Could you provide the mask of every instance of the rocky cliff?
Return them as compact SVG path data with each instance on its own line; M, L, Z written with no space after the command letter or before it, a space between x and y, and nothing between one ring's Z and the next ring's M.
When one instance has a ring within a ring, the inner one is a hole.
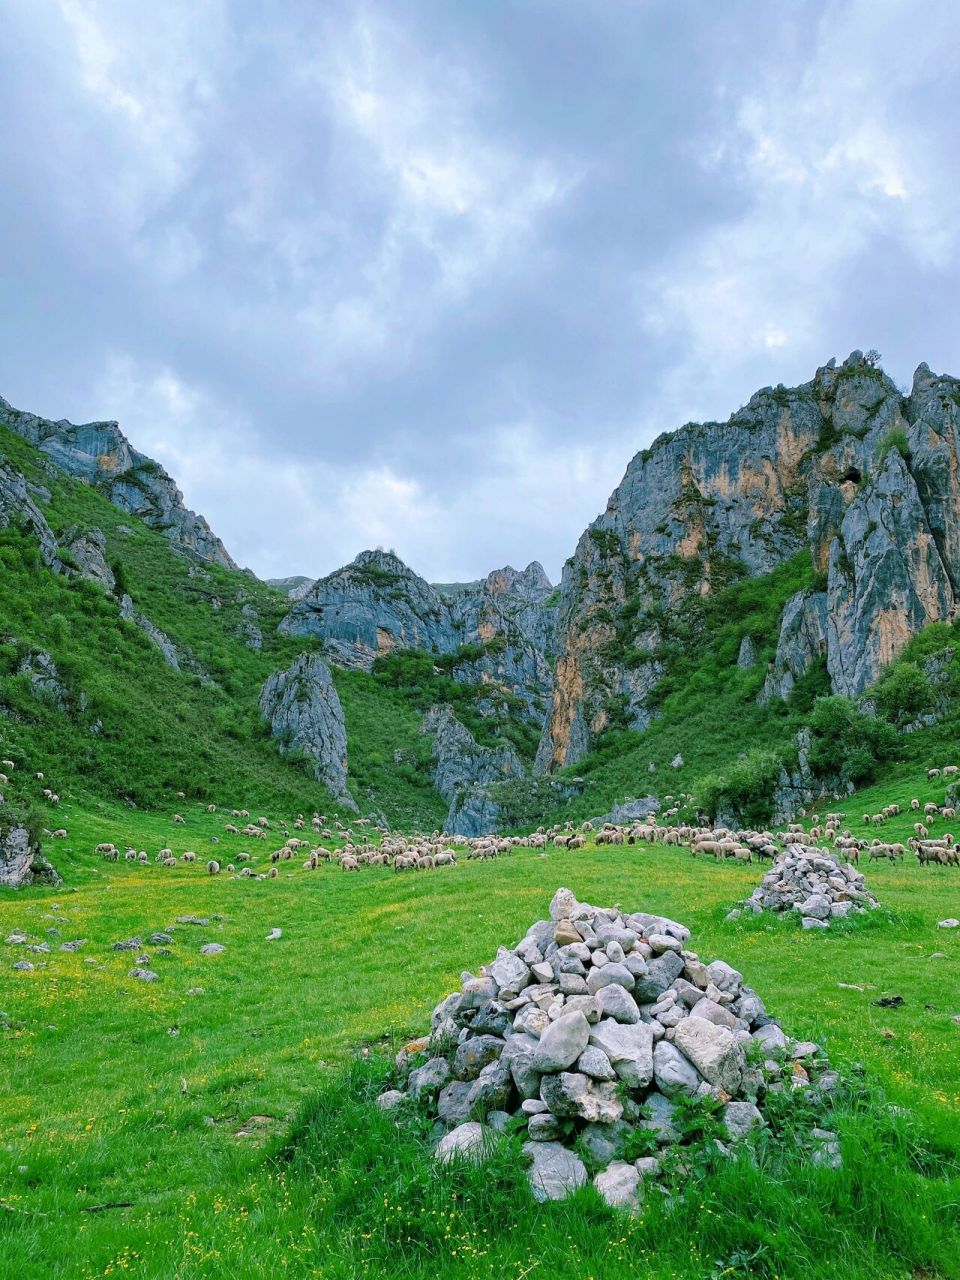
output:
M279 627L283 634L321 637L331 661L340 666L370 670L376 659L402 649L420 649L439 655L464 654L452 671L453 679L465 684L490 686L491 700L505 694L516 700L517 710L538 726L542 723L551 677L549 662L555 646L556 610L549 602L553 590L541 566L535 562L521 572L508 567L495 571L481 582L436 587L426 582L392 553L379 550L362 552L353 562L318 581L293 606Z
M859 694L924 624L956 616L960 586L960 382L920 366L906 395L869 359L855 351L841 366L832 361L800 388L764 388L725 423L691 424L659 438L633 459L602 515L587 529L564 569L558 623L558 655L536 767L546 772L579 759L612 718L642 729L652 714L649 695L663 673L658 656L671 613L741 577L763 575L801 553L811 557L813 587L788 603L779 645L763 697L783 696L816 658L824 657L835 693Z
M324 783L336 803L355 812L357 805L347 788L347 737L342 707L326 663L317 655L301 654L290 667L273 675L265 682L260 695L260 711L282 753L298 755L310 762L316 779Z
M67 420L51 421L16 409L0 396L0 424L14 431L40 450L55 464L70 475L99 489L119 508L140 518L151 527L163 532L176 548L199 560L213 562L228 568L237 567L221 542L211 530L205 519L185 507L182 494L161 465L133 449L116 422L108 421L74 425Z
M448 833L469 836L485 834L497 828L500 815L499 807L491 797L488 788L493 784L524 776L526 771L516 752L509 747L487 748L480 746L466 727L459 722L449 706L433 707L424 719L423 731L433 737L434 786L450 807L444 828Z

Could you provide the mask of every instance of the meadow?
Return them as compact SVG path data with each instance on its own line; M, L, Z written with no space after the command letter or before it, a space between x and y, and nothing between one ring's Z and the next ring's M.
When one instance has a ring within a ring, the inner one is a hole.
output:
M199 865L168 868L105 863L91 852L100 840L207 854L227 819L191 805L181 828L162 815L66 799L56 815L70 837L46 847L66 879L61 888L5 891L0 899L0 1022L0 1275L57 1280L119 1275L184 1280L204 1277L569 1277L869 1276L874 1280L960 1276L960 1024L960 931L936 929L938 919L960 915L960 877L954 869L882 863L863 867L884 910L831 931L804 933L791 921L724 922L728 909L754 887L762 868L692 859L684 849L635 847L516 853L496 860L408 876L373 867L349 876L331 864L311 873L285 862L276 881L207 876ZM427 1028L432 1005L540 917L561 883L584 900L664 913L690 925L696 950L739 968L791 1034L818 1040L855 1085L837 1121L845 1158L841 1172L746 1159L695 1178L677 1203L648 1202L636 1220L614 1215L588 1189L564 1204L537 1207L527 1195L514 1146L490 1170L435 1170L425 1158L419 1137L376 1109L373 1101L395 1047ZM942 787L913 776L849 800L851 819L894 799L942 799ZM144 944L159 980L148 984L129 977L137 952L115 952L113 942L173 927L169 957ZM16 929L50 941L49 955L2 943ZM907 813L883 832L900 839L910 828ZM37 963L31 974L10 969L22 954ZM902 995L900 1008L876 1007L874 1000ZM219 956L199 953L211 940L226 946ZM60 953L60 942L81 938L82 948ZM269 843L252 849L264 861Z

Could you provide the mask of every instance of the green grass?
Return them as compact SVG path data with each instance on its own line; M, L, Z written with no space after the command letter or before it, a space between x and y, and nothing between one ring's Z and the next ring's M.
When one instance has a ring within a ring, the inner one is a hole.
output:
M57 814L70 836L48 848L68 881L61 889L0 894L0 939L17 928L88 939L81 951L31 957L47 965L25 975L8 968L19 949L0 945L0 1008L7 1014L0 1093L0 1274L48 1279L128 1274L143 1277L467 1277L543 1275L607 1277L633 1265L644 1275L707 1277L738 1252L756 1259L727 1274L891 1277L956 1275L960 1110L959 1029L949 1018L960 1010L960 937L935 928L938 918L960 914L960 875L945 868L879 865L866 870L885 911L857 927L807 935L788 922L724 923L727 909L757 883L759 867L708 864L681 850L633 848L537 853L411 876L371 868L350 876L326 866L311 874L288 862L273 882L207 877L198 866L170 869L102 863L89 852L100 839L226 858L245 843L222 833L227 816L190 805L182 828L161 814L76 805L68 798ZM367 1100L380 1071L378 1052L424 1029L434 1003L544 912L559 883L588 901L663 912L690 924L698 952L739 967L791 1033L820 1040L838 1065L862 1064L870 1090L909 1110L902 1125L873 1102L840 1117L846 1167L836 1178L797 1167L732 1168L696 1185L675 1218L655 1209L633 1224L613 1217L588 1194L569 1205L538 1209L527 1203L508 1155L494 1180L420 1172L416 1134L397 1133ZM133 956L112 951L113 941L163 928L185 913L209 916L211 927L177 926L171 958L156 957L157 984L129 979ZM901 1009L879 1010L870 1002L887 993L904 995ZM203 941L223 940L227 951L209 959L198 952ZM365 1046L373 1046L373 1060L342 1075ZM877 790L855 801L871 809L886 794ZM269 1117L249 1136L238 1136L254 1116ZM925 778L913 788L922 800L934 791ZM134 1207L84 1212L117 1201ZM265 859L270 842L251 850ZM278 925L281 941L264 939Z
M259 716L258 697L263 681L317 641L283 636L276 630L290 603L280 592L244 573L195 564L174 551L164 536L111 504L103 495L54 468L16 434L0 426L0 453L50 494L39 502L56 535L73 525L104 531L108 564L117 566L138 610L172 638L183 658L182 672L173 671L143 632L118 620L118 600L91 583L58 576L42 567L34 537L16 526L0 531L0 749L19 761L57 761L53 786L85 793L90 799L109 794L154 808L180 789L190 798L210 800L231 794L238 808L271 804L295 811L330 807L330 798L305 763L280 757ZM350 786L362 807L382 813L391 823L432 828L445 812L424 768L428 744L418 738L418 712L364 673L336 673L344 703L349 742ZM31 648L51 653L68 691L64 709L37 698L17 666ZM244 606L255 608L264 643L259 651L246 646ZM396 763L396 748L411 759Z

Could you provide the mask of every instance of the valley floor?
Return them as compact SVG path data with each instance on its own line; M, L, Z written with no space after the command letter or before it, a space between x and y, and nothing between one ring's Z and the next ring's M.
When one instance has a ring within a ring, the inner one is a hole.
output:
M573 852L522 850L489 864L462 861L454 868L406 876L376 867L345 875L333 865L309 873L288 862L273 882L206 876L199 864L167 869L102 863L89 852L100 839L127 839L152 853L162 844L206 849L223 820L201 813L173 831L167 818L77 808L62 817L71 834L58 861L66 884L0 896L0 1007L4 1026L0 1086L0 1276L61 1280L123 1275L147 1278L415 1276L547 1276L529 1265L530 1241L504 1262L495 1249L452 1239L449 1253L386 1264L365 1256L365 1223L342 1219L333 1244L322 1182L272 1159L298 1110L366 1047L389 1049L428 1026L432 1005L540 917L561 883L583 900L666 914L691 926L695 950L738 967L791 1034L822 1042L837 1065L859 1064L891 1101L910 1109L931 1141L955 1163L960 1157L960 995L960 930L937 930L938 919L960 915L960 873L902 865L861 866L885 910L853 927L806 934L786 922L725 923L723 917L758 882L760 867L695 861L686 850L631 847ZM616 1220L592 1205L587 1213L564 1204L536 1210L538 1229L556 1236L550 1276L796 1274L772 1253L779 1269L714 1270L700 1257L688 1269L623 1271ZM129 977L137 952L112 950L114 942L174 926L169 957L144 944L159 980L148 984ZM875 1279L924 1275L893 1254L870 1268ZM49 956L2 942L17 930L49 940ZM594 1272L579 1270L580 1231L593 1234ZM872 1002L892 993L904 997L901 1008L878 1008ZM10 969L21 955L37 963L34 973ZM939 1229L960 1241L956 1214ZM202 955L206 942L222 942L222 954ZM378 1179L377 1152L371 1153L367 1178ZM509 1232L507 1223L490 1222L490 1237ZM180 915L206 918L209 924L177 924ZM85 942L73 953L57 949L74 938ZM384 1213L394 1190L384 1183Z

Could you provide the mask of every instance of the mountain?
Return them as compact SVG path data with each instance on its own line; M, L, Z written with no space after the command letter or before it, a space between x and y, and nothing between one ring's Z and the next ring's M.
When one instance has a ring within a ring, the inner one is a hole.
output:
M764 388L725 423L690 424L663 436L633 458L604 512L586 530L564 569L560 600L558 652L548 715L537 758L538 770L551 771L582 759L615 718L629 729L645 729L657 711L656 691L667 670L678 619L697 617L705 600L738 580L763 578L799 558L809 569L809 583L784 604L777 650L765 681L766 699L784 695L821 658L834 694L861 695L925 625L956 618L960 579L960 382L919 365L909 396L859 351L838 366L833 360L798 388Z
M239 569L203 518L187 510L172 478L131 446L115 423L50 422L0 404L0 743L7 758L55 761L61 786L157 808L176 794L249 808L281 797L290 809L369 813L395 826L467 833L596 816L634 797L646 809L661 801L756 825L784 818L825 790L839 795L896 760L948 749L960 735L960 381L919 366L908 395L857 351L839 366L831 360L806 385L762 389L725 423L688 424L635 455L604 511L582 535L556 589L537 562L465 583L430 584L388 550L369 550L317 582L297 576L263 584Z
M98 489L116 506L164 534L175 548L198 560L232 568L237 567L220 540L211 530L205 519L185 507L182 494L165 470L156 462L134 450L114 420L76 425L65 420L51 421L15 409L0 396L0 424L15 432L38 449L67 474Z

